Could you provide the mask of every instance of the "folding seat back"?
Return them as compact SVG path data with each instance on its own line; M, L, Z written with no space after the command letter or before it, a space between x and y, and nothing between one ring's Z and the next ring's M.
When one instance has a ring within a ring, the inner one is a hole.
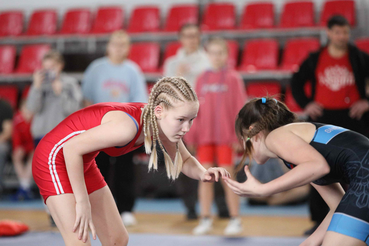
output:
M245 6L243 14L241 20L240 28L243 29L251 29L272 28L274 25L274 10L273 3L269 3L265 2L266 3L251 3Z
M91 28L91 13L90 9L71 9L69 10L68 10L66 14L65 14L60 33L63 34L85 34L89 32Z
M9 102L10 105L12 106L13 110L17 108L18 91L18 87L10 85L0 85L0 98Z
M16 47L14 46L7 45L5 46L0 46L0 74L9 74L13 72L15 63L16 53Z
M91 33L97 34L110 33L123 28L124 22L124 13L122 8L120 7L100 7L98 10L93 26L91 30Z
M30 20L27 32L26 34L29 35L51 35L56 33L57 25L57 15L56 10L50 10L38 10L34 12L33 13Z
M157 72L159 63L160 49L160 47L158 43L150 42L143 42L141 43L136 43L132 44L130 52L129 58L140 66L143 72Z
M322 26L326 26L328 19L334 15L341 15L345 17L348 21L351 26L355 26L356 22L355 3L353 0L334 0L330 1L327 1L324 3L323 10L321 13L320 24Z
M135 9L132 14L130 20L129 24L128 31L132 33L143 32L154 32L159 31L160 25L160 11L158 7L140 7Z
M361 38L363 39L359 39L355 41L355 43L359 49L369 54L369 38Z
M206 7L202 24L202 29L205 30L226 30L235 29L236 25L236 19L235 6L231 3L211 3L206 6Z
M302 62L306 59L309 54L310 53L319 49L320 45L319 40L314 38L300 38L298 39L292 39L287 41L284 50L282 61L281 69L285 70L296 71L297 71Z
M257 98L269 96L274 97L278 99L280 99L281 89L281 85L279 82L271 81L260 82L262 81L258 82L251 82L247 83L246 87L247 95L252 98L259 97Z
M17 73L33 73L36 69L40 69L42 64L42 60L45 54L50 50L50 46L48 45L29 45L27 46L23 46L20 56L17 69L16 70Z
M228 67L233 68L233 69L236 68L238 59L239 47L239 45L237 41L233 40L229 40L227 41L228 45L228 52L229 50L228 57Z
M310 27L314 26L314 9L313 2L311 1L299 1L295 2L289 2L285 4L283 10L281 18L281 22L280 26L283 28L304 27Z
M17 36L21 34L23 30L23 12L19 11L9 11L5 12L0 13L0 37L3 36Z
M179 31L181 27L185 24L189 23L193 23L197 24L198 20L199 10L197 5L175 5L170 9L166 19L164 31L171 32L175 32Z
M258 70L273 70L277 68L279 50L279 46L277 41L273 39L260 39L258 40L253 40L245 43L244 50L242 57L242 62L239 70L244 71L250 72L254 72Z

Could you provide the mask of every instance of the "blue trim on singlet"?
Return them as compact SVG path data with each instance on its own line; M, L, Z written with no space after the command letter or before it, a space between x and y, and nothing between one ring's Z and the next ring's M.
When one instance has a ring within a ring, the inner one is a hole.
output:
M331 231L335 232L352 237L356 238L364 242L368 245L369 245L369 223L365 221L356 218L342 213L334 213L327 231Z
M129 114L125 112L133 121L135 124L137 131L138 133L139 128L137 123L135 119L133 118L135 117L133 117ZM121 148L125 147L131 143L133 141L131 140L130 142L123 146L115 146L115 148Z
M312 141L324 144L326 144L333 138L339 134L343 132L347 131L349 130L344 128L331 125L326 125L317 129L314 137Z

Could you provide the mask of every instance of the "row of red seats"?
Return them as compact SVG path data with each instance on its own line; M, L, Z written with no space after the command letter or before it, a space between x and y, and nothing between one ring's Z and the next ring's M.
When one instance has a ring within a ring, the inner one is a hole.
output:
M120 7L100 7L97 11L96 17L92 24L92 14L91 10L87 8L79 9L70 9L65 15L59 33L57 30L57 9L38 10L32 13L29 23L28 28L25 34L30 36L34 35L73 34L91 34L108 33L124 28L124 10ZM244 8L239 27L237 27L236 20L236 9L233 3L211 3L207 5L202 20L202 30L233 30L238 28L242 30L248 29L271 28L275 26L274 19L274 7L273 3L264 3L252 3L245 6ZM314 6L312 0L304 1L289 2L284 5L279 26L283 28L300 27L310 27L315 26L314 15ZM137 7L131 15L127 30L132 33L143 32L156 32L161 30L160 26L160 9L157 7L148 7ZM164 24L163 31L172 32L177 31L184 23L198 23L199 15L199 9L197 5L175 5L170 9ZM354 0L327 0L324 4L320 17L320 21L318 25L325 26L329 17L335 14L340 14L346 17L351 25L355 25L355 4ZM21 35L23 31L23 12L19 11L9 11L0 13L0 37Z
M296 38L287 41L284 48L281 65L278 68L279 50L279 45L277 41L273 39L263 39L253 40L245 42L241 59L241 63L238 67L239 46L237 41L231 40L228 41L229 49L229 58L228 65L233 68L237 68L240 72L254 72L262 70L275 70L296 71L303 60L310 52L317 50L320 46L318 39L312 38ZM41 60L44 54L50 49L50 45L29 45L22 48L17 68L14 71L14 67L16 56L16 50L15 46L0 46L0 74L23 73L31 73L41 65ZM132 44L129 58L137 63L145 73L153 73L162 71L162 64L160 61L160 47L159 43L151 42L144 42L142 43L136 43ZM172 42L167 45L164 52L163 62L169 57L175 55L180 45L178 42ZM355 40L358 47L369 54L369 38Z
M282 87L280 83L275 81L271 81L267 82L251 82L246 85L246 92L250 98L257 97L262 97L267 95L271 96L275 96L276 98L281 99L282 91ZM16 109L18 100L19 88L15 85L0 85L0 97L8 101L14 109ZM287 105L292 111L297 112L301 112L301 108L297 104L293 98L291 91L288 86L285 93L284 100ZM21 98L26 98L27 93L28 95L29 86L24 88L21 94ZM305 89L308 94L311 89L308 83ZM153 84L149 84L148 88L152 88Z

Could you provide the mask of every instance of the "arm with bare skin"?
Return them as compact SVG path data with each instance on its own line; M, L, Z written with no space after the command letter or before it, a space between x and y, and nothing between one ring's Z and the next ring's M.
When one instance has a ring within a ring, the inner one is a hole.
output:
M189 177L193 179L200 180L204 182L214 182L214 181L218 182L220 177L224 178L226 177L230 177L230 174L223 168L210 168L207 170L198 162L196 158L191 155L184 145L182 141L180 141L179 144L179 148L183 161L182 173Z
M301 186L309 183L329 173L330 169L328 164L322 155L300 137L288 129L281 127L271 132L265 140L265 144L268 150L288 162L296 164L297 166L282 176L267 183L262 184L252 176L247 167L245 167L245 171L248 178L243 184L227 179L226 182L235 193L242 196L267 196Z
M93 234L94 239L96 239L96 233L91 216L91 209L87 191L84 180L83 155L102 149L114 146L122 146L127 144L135 137L137 130L134 122L124 112L113 111L108 113L103 117L101 125L94 127L67 141L63 147L63 152L69 179L71 184L76 201L76 219L73 231L79 230L78 236L80 240L87 241L88 233L88 228L90 228Z

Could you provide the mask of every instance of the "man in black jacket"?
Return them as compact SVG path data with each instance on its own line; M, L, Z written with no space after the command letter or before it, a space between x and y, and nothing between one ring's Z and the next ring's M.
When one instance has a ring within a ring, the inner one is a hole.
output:
M369 106L369 102L366 93L366 79L369 78L369 55L361 51L356 46L349 44L350 32L350 27L348 22L343 16L332 16L328 22L327 34L329 39L329 43L326 47L322 47L318 52L312 53L301 65L299 71L294 74L291 81L291 86L293 97L299 105L309 117L308 121L313 121L341 126L358 132L367 136L369 132L368 116ZM328 208L315 189L311 189L310 209L312 219L317 224L310 230L305 233L310 235L319 225L328 211ZM307 82L311 82L312 96L308 97L305 93L304 86Z

